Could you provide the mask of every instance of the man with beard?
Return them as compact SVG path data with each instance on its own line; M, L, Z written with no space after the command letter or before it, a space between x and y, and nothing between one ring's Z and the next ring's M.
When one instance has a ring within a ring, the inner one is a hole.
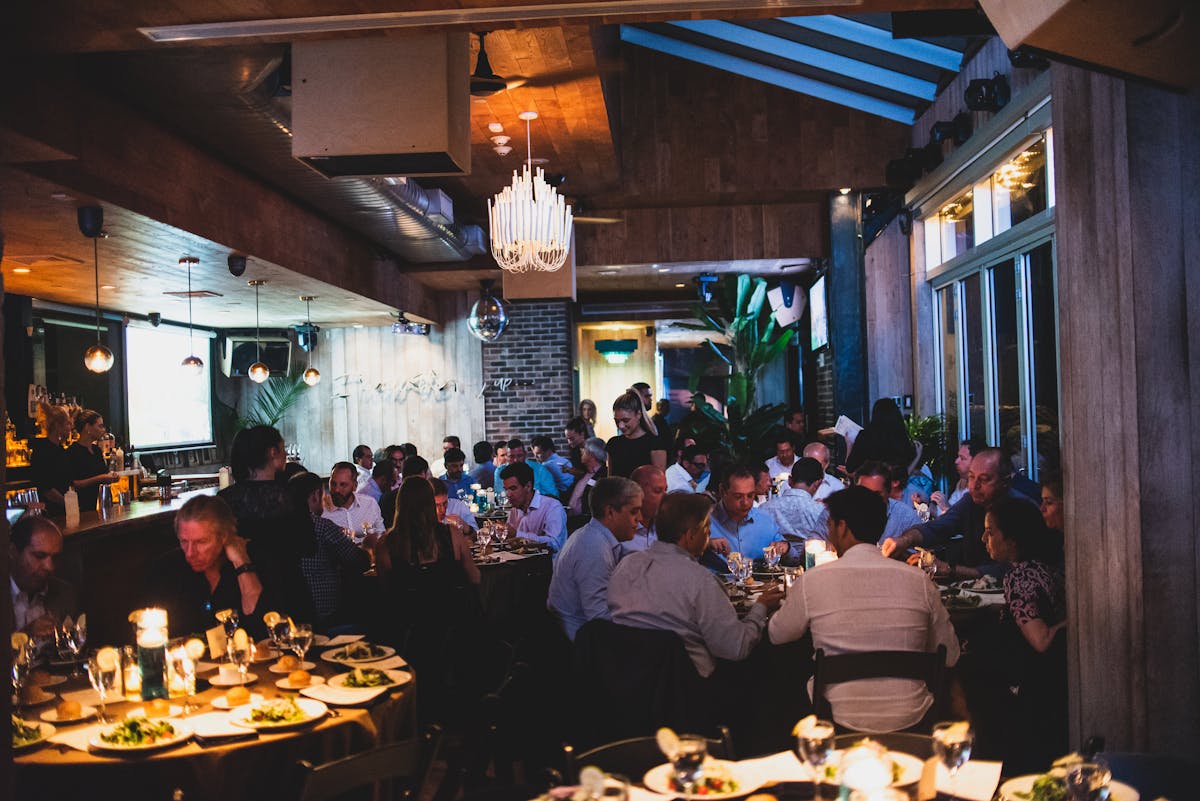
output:
M356 492L357 484L356 472L354 466L347 462L339 462L334 465L331 471L329 482L330 497L332 505L321 515L341 528L361 533L366 523L374 531L383 531L385 527L379 505L374 499Z

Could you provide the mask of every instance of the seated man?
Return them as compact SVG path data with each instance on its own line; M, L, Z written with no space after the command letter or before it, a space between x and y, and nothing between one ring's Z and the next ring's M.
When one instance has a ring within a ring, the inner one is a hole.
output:
M822 500L834 492L840 491L846 487L841 480L829 474L830 454L828 447L822 442L812 442L805 446L802 453L803 457L816 459L821 465L824 472L821 485L814 494L815 500Z
M608 601L614 623L638 628L668 630L680 636L700 677L709 678L716 668L716 658L737 661L746 658L760 639L768 614L779 606L782 590L768 590L761 595L744 619L740 618L720 584L697 560L708 544L711 503L703 494L672 493L664 497L656 521L658 540L645 551L631 554L620 561L609 580Z
M359 548L351 537L347 537L336 523L322 516L323 483L319 476L308 472L303 472L292 476L287 483L288 491L296 508L311 516L316 538L316 551L312 556L300 558L301 569L313 600L316 618L313 622L320 629L339 621L337 615L342 609L343 572L360 575L372 567L369 552L381 535L382 530L367 536Z
M531 441L534 459L549 471L555 483L558 498L566 498L574 483L574 478L570 472L571 460L557 454L553 440L548 436L540 435L534 437Z
M831 655L868 651L934 651L940 644L947 647L947 665L953 665L959 657L959 644L935 584L921 571L885 558L875 545L883 532L887 509L880 495L864 487L853 487L828 497L829 540L841 558L805 572L788 592L786 603L767 625L771 643L781 644L799 639L811 629L813 645ZM934 702L923 681L897 678L875 678L832 685L827 691L835 722L850 729L869 732L898 731L918 724Z
M754 468L734 464L725 471L719 484L718 501L714 506L711 517L712 525L711 549L719 555L726 555L733 551L739 551L745 558L756 559L764 556L764 547L774 547L779 554L786 554L790 546L783 538L771 514L754 508L757 493L756 484L758 477Z
M558 498L558 488L549 470L536 460L528 460L525 446L521 440L515 438L507 441L506 445L507 451L505 466L518 463L527 464L533 472L535 490L545 497ZM494 481L494 487L502 487L503 481L501 474L503 467L498 465L495 472ZM497 460L496 465L502 464Z
M375 464L371 470L370 479L366 485L359 489L359 493L371 498L378 503L386 493L391 491L391 487L395 484L397 471L394 463L389 458ZM384 522L387 526L391 522L385 519Z
M430 479L435 498L435 507L439 521L448 525L459 533L471 538L478 529L478 523L468 504L459 498L450 497L448 488L446 483L440 479Z
M56 560L63 550L63 534L55 523L43 516L32 516L27 513L18 519L11 529L10 551L12 607L14 615L13 631L22 631L34 638L54 637L54 633L65 617L78 612L76 593L69 583L55 576Z
M912 527L920 524L920 519L911 503L906 503L893 497L892 468L882 462L868 461L863 463L855 474L854 482L858 486L862 486L876 493L886 501L887 520L879 543L898 536Z
M445 473L437 477L446 483L449 496L457 500L460 492L471 493L471 484L475 483L470 475L464 468L466 456L459 448L451 448L445 452Z
M693 443L683 448L676 463L668 467L665 474L668 484L668 492L704 492L707 486L707 479L705 475L709 463L708 456L701 447Z
M642 508L642 521L638 526L632 539L622 544L623 552L627 554L637 551L644 551L657 539L654 521L663 499L667 493L667 484L664 471L653 465L642 465L633 471L630 478L639 485L643 493Z
M473 447L473 457L477 466L469 472L471 483L480 485L484 489L490 489L494 487L494 473L496 465L493 461L493 453L491 444L486 441L479 441Z
M243 627L257 640L268 635L261 616L273 608L274 602L266 590L249 555L246 540L238 535L236 519L227 503L219 497L200 495L190 499L176 514L174 522L179 548L157 559L146 579L146 601L148 606L156 606L166 609L171 630L181 635L201 634L217 624L213 614L223 609L231 608L237 611ZM289 610L277 609L286 615Z
M785 538L794 541L813 539L826 540L828 527L826 507L814 498L814 494L821 485L825 473L819 462L813 458L805 457L795 461L789 475L789 481L779 496L770 500L760 508L772 515Z
M607 457L605 440L593 437L585 440L581 450L581 457L580 461L583 471L579 476L570 494L566 505L569 516L586 516L590 509L589 496L596 483L607 475L606 465Z
M346 462L339 462L334 465L331 471L329 481L329 492L332 505L324 511L323 517L331 521L340 527L357 533L367 530L382 532L385 527L379 504L369 496L357 493L354 466Z
M632 538L642 516L642 489L634 481L620 477L599 479L591 495L592 520L571 534L555 563L546 606L556 614L568 639L573 641L579 628L590 619L609 618L607 597L609 577L623 555L622 546Z
M448 472L448 466L446 463L448 459L447 454L451 449L458 449L461 453L461 441L459 437L454 435L447 435L442 442L442 456L433 461L430 466L431 476L441 476ZM416 455L415 451L411 455Z
M766 464L770 476L773 481L777 479L782 475L790 476L791 470L796 461L796 454L793 442L794 433L787 429L780 429L775 437L775 456L768 460Z
M512 506L507 522L511 536L536 542L549 547L552 552L552 558L556 560L566 541L566 513L562 505L552 497L547 497L534 488L534 472L529 464L522 461L506 465L500 472L501 483Z

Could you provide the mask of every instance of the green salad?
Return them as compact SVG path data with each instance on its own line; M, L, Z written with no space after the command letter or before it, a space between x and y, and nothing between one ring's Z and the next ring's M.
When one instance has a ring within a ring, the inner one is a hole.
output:
M304 710L298 706L294 697L287 696L264 701L250 711L250 720L255 723L292 723L305 721L308 717Z
M1066 787L1062 780L1049 774L1043 774L1036 779L1028 793L1014 792L1013 795L1025 801L1066 801L1068 796Z
M365 688L387 686L395 683L391 677L384 671L370 668L357 668L346 675L344 686L355 688Z
M332 658L343 660L363 660L376 659L385 656L387 652L380 646L365 642L357 642L348 645L332 654Z
M136 717L127 720L114 727L111 731L100 735L100 739L107 743L119 746L132 747L153 745L161 741L172 738L176 733L175 728L165 720L152 721L144 718Z
M31 744L41 739L41 729L36 725L29 725L15 714L11 716L12 730L12 747L17 748Z

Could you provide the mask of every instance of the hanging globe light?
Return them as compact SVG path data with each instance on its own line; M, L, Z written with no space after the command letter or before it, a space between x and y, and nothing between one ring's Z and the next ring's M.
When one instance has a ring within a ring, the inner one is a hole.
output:
M193 376L198 376L203 372L204 364L202 360L197 356L191 355L184 358L181 363L182 370L187 374Z
M253 381L260 384L266 381L270 374L268 366L261 362L256 362L248 368L247 376Z
M270 370L268 366L261 362L261 350L259 292L259 288L267 282L263 279L248 280L248 284L255 288L256 337L256 361L247 370L248 377L253 381L260 384L266 381L270 374Z
M87 350L84 357L84 364L89 371L99 374L105 373L110 370L114 363L114 356L111 350L102 344L98 342Z
M304 382L309 386L315 386L321 381L321 375L317 369L310 367L304 371L303 378Z
M485 342L492 342L498 339L508 325L509 317L507 306L503 300L493 296L491 289L493 280L481 280L482 289L481 298L473 305L467 320L468 329L472 335Z
M194 264L198 263L199 259L195 257L186 256L179 259L179 264L186 264L188 280L188 289L187 293L189 317L189 351L193 353L182 360L181 367L185 374L191 376L199 376L203 372L204 366L203 360L194 353L193 340L192 292L191 275L191 269Z

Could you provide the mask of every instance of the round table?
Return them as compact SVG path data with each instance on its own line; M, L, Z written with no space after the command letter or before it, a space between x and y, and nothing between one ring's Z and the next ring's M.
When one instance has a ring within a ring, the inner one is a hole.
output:
M416 736L415 678L397 690L384 694L366 707L330 707L331 714L314 726L272 734L262 734L256 739L202 747L193 740L181 746L135 757L87 752L49 741L15 756L15 797L24 801L109 798L170 799L178 788L186 801L235 801L239 799L266 798L293 793L296 761L303 759L319 764L382 744ZM270 699L285 693L274 685L283 676L269 671L270 661L250 667L260 677L249 689ZM194 714L215 711L210 702L224 694L226 688L209 687L192 698ZM327 678L342 670L310 651L309 658L318 665L310 672ZM143 704L123 701L107 703L110 720L120 718ZM87 688L86 678L49 688L47 692L68 692ZM23 709L24 718L33 721L52 704ZM58 726L59 732L95 724L95 720L69 726Z

